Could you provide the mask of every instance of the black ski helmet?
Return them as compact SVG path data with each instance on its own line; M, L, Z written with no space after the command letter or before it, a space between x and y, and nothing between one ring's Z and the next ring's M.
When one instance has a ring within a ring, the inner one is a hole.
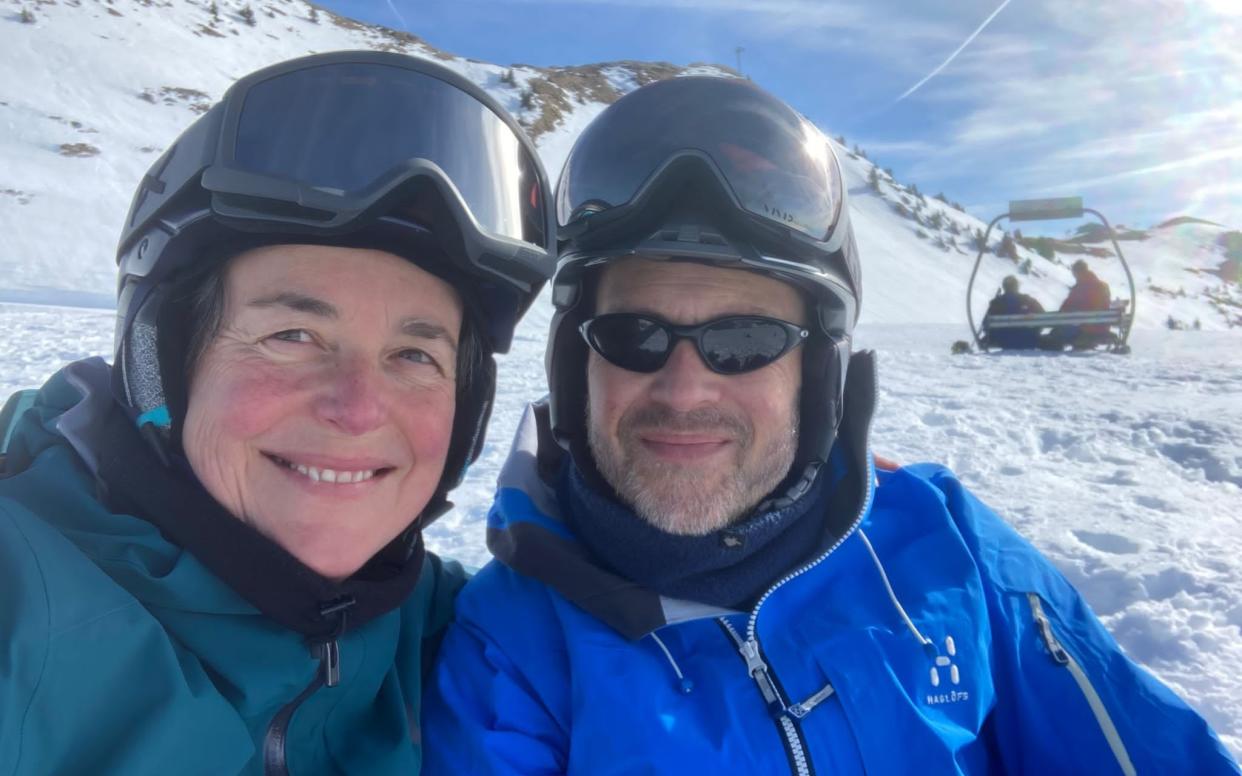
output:
M458 393L451 444L442 478L423 516L425 522L447 508L446 496L480 452L495 389L494 353L508 351L515 325L552 272L555 228L547 178L533 145L513 119L480 88L446 67L412 57L386 52L350 51L301 57L257 71L232 84L220 102L187 128L147 172L137 189L118 244L118 301L113 393L163 459L179 447L186 400L183 370L186 346L184 311L166 302L187 276L217 273L226 259L249 248L282 242L382 249L401 256L454 285L483 346L483 366Z
M553 434L562 446L579 454L585 447L586 346L577 329L593 311L593 274L611 262L635 256L656 260L689 261L756 272L789 283L804 292L815 313L814 334L804 348L800 438L794 482L806 486L830 453L841 417L846 368L861 297L860 269L840 165L827 138L810 122L780 100L745 79L694 76L653 83L628 94L601 113L578 138L565 163L556 190L559 229L558 262L553 282L554 317L551 324L546 361Z

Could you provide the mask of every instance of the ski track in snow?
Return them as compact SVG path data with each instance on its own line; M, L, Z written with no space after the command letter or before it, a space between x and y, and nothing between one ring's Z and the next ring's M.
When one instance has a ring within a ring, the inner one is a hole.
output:
M1242 393L1242 367L1234 356L1242 345L1242 332L1137 331L1132 355L1084 354L1057 357L1032 354L950 356L946 345L964 332L949 325L876 324L860 328L855 346L878 351L881 389L872 440L876 453L906 463L929 461L948 465L978 495L1041 549L1082 593L1129 655L1158 675L1205 715L1236 755L1242 751L1242 627ZM542 356L551 309L545 294L520 326L511 353L500 358L500 391L484 451L455 495L457 507L428 529L428 544L434 551L476 567L486 563L485 524L497 477L525 403L546 393ZM68 360L110 352L113 320L109 311L0 304L0 392L37 385Z

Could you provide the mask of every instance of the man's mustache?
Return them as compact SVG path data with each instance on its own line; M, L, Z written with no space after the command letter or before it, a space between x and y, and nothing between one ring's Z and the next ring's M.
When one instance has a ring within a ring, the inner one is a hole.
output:
M682 433L718 433L743 442L749 440L753 434L750 424L736 414L728 413L712 407L705 407L686 412L679 412L661 404L650 404L626 414L619 426L624 435L629 436L648 430L668 431Z

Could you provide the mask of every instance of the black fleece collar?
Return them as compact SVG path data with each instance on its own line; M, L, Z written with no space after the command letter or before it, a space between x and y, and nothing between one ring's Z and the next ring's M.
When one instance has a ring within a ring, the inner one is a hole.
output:
M636 640L661 627L711 608L668 597L609 568L568 528L555 508L565 509L558 501L556 478L562 467L565 454L551 435L547 404L538 404L532 409L538 450L516 450L502 472L500 487L524 489L536 505L544 504L544 520L495 520L488 528L488 547L497 559L515 571L544 584L629 639ZM846 383L844 411L832 457L834 466L820 466L818 476L833 478L814 501L822 511L812 557L832 546L853 529L870 493L869 431L877 397L875 355L868 350L852 354ZM591 477L583 478L587 487L592 487ZM784 508L775 502L770 508Z

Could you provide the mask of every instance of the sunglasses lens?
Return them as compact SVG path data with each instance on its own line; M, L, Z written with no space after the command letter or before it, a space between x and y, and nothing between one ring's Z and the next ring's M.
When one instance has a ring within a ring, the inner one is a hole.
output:
M720 321L706 329L702 336L702 352L706 360L713 369L723 374L739 374L759 369L773 362L788 349L790 334L775 322L750 318L731 318Z
M655 372L663 366L671 349L669 334L659 322L631 315L608 315L595 319L588 328L588 335L592 347L608 361L627 370L644 373Z

